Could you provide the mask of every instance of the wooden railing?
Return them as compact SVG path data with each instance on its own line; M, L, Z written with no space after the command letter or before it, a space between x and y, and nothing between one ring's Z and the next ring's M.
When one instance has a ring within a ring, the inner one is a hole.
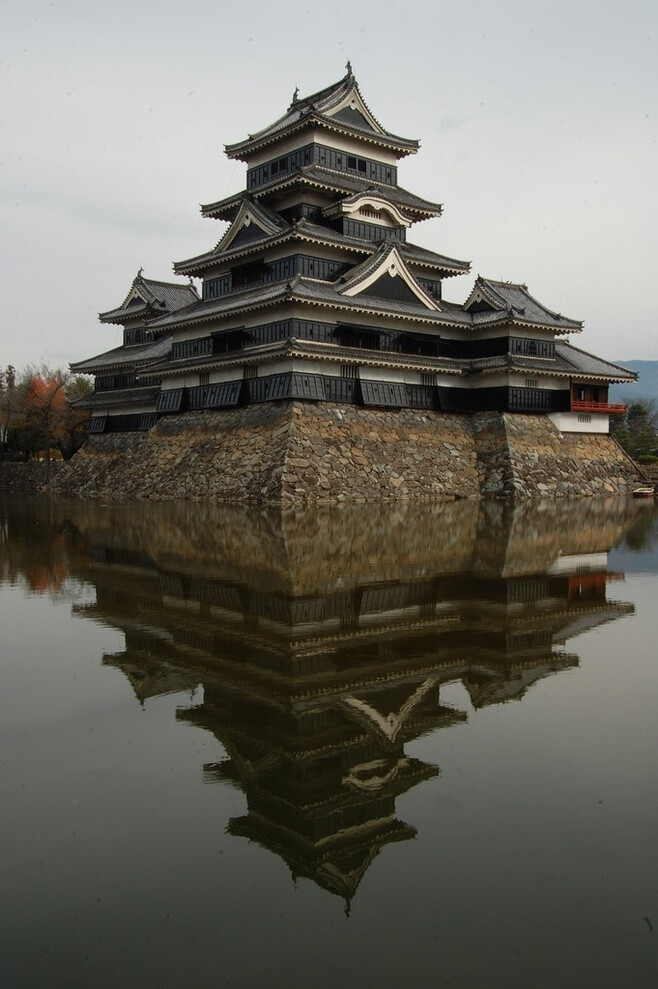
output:
M571 404L571 411L591 413L599 413L622 414L627 412L627 404L614 404L606 402L586 401L576 400L572 399Z

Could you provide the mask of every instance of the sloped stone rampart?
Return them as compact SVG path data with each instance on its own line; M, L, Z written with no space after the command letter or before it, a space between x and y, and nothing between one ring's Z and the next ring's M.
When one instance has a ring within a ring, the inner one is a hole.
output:
M634 466L609 436L588 434L561 434L547 417L493 413L463 415L406 409L367 409L328 403L283 402L215 412L202 412L162 418L150 432L91 436L85 448L68 464L61 464L51 477L50 491L89 500L176 499L263 503L320 503L418 499L570 497L627 493L639 480Z
M150 498L154 500L190 499L195 500L211 499L242 502L277 501L281 494L281 477L285 461L290 417L282 406L273 404L215 413L193 413L163 418L148 432L113 434L92 437L71 463L69 471L60 474L52 488L56 493L90 499L108 499Z
M393 499L477 497L479 493L476 457L470 417L411 410L364 409L348 406L294 403L282 491L283 497L293 500L336 500L359 501Z
M504 413L481 413L473 416L480 471L480 484L483 497L496 497L514 495L518 497L566 497L599 496L628 493L642 478L633 462L608 434L561 433L547 416Z
M288 402L214 413L199 413L163 418L149 433L109 434L91 438L66 471L59 475L52 491L90 499L141 498L166 499L186 498L260 502L277 501L363 501L384 499L478 497L476 457L469 417L404 410L367 410L337 405Z

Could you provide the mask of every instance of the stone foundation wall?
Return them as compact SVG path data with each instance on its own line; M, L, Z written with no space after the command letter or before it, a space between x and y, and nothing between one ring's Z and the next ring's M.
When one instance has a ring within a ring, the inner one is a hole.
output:
M283 476L282 497L294 500L345 500L353 502L388 499L477 497L479 493L477 462L470 416L409 410L362 409L352 406L294 403Z
M493 413L465 415L406 409L365 409L345 405L289 401L215 412L200 412L162 418L150 432L90 436L86 447L68 464L58 465L49 487L53 493L93 500L176 499L285 504L492 497L570 497L627 493L639 480L637 469L609 436L589 434L561 434L547 417Z
M253 502L290 501L363 501L384 499L478 497L476 454L469 417L404 410L365 410L343 405L285 402L222 412L203 412L163 418L150 432L93 436L51 488L55 493L93 499L103 498L204 499Z
M25 462L16 462L0 461L0 495L24 495L29 496L41 494L48 489L49 484L60 469L67 469L61 461L52 461L48 464L44 462L33 461Z
M578 497L628 493L641 477L638 468L611 437L605 434L561 433L547 416L504 413L484 413L473 416L479 454L481 490L484 496L497 497L513 494L519 497Z

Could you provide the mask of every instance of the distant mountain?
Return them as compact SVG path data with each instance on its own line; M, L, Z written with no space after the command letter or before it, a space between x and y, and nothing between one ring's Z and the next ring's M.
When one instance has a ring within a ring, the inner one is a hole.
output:
M627 403L646 398L653 398L658 408L658 361L652 360L620 360L615 362L638 373L639 378L636 384L611 384L608 399L612 402L623 402Z

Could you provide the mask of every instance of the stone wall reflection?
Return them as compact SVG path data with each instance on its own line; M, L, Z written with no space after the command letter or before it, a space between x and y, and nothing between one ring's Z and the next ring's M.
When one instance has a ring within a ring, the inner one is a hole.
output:
M15 505L3 507L2 571L34 580L35 571L61 581L63 571L95 587L95 603L76 607L77 614L123 631L125 648L102 661L123 671L140 704L157 695L203 688L203 703L180 708L177 717L212 733L219 743L218 761L203 768L205 780L238 786L246 795L248 812L228 822L229 832L254 839L286 860L294 876L305 876L350 902L368 866L387 843L414 836L414 827L396 818L396 797L440 770L407 754L409 742L468 716L440 702L442 686L459 680L476 708L520 699L536 681L577 665L578 657L563 646L583 631L631 613L632 606L614 601L614 581L624 575L609 573L606 553L637 520L637 508L628 502L582 502L516 507L497 504L354 506L296 514L205 505Z

